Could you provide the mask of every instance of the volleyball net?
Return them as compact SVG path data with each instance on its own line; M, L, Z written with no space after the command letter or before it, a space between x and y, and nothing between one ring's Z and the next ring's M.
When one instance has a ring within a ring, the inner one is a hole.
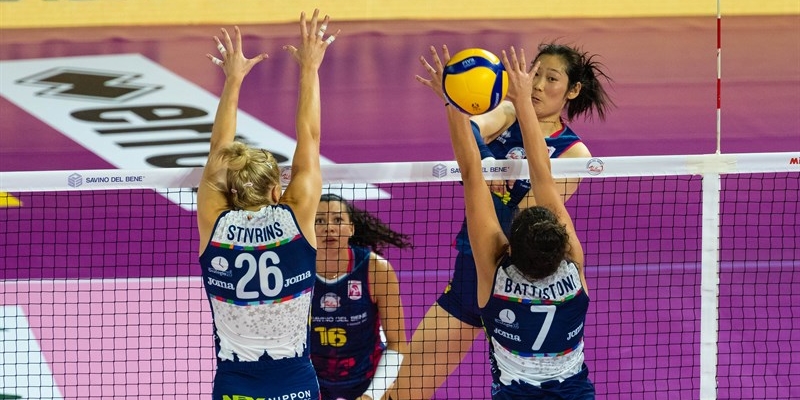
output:
M627 157L553 160L555 178L581 177L584 181L567 203L586 254L586 276L592 299L585 329L586 359L599 399L800 398L800 366L792 360L800 339L800 266L800 199L800 161L795 153ZM197 261L195 190L201 170L191 169L0 172L0 206L0 344L0 398L196 398L210 394L214 365L210 312ZM401 285L409 338L422 317L446 287L456 255L452 242L464 219L463 194L456 162L433 162L323 165L324 191L340 194L413 239L413 249L388 249L383 253L396 269ZM472 351L436 394L437 399L487 399L491 380L483 334L474 343ZM486 179L514 179L528 176L524 161L502 160L485 164Z

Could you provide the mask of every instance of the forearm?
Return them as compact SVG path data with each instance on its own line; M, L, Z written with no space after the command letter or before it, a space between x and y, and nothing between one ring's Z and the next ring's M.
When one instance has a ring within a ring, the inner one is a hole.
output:
M320 138L320 122L321 118L320 85L318 70L312 67L302 67L299 85L299 92L296 117L296 126L297 140L310 141L318 143Z
M532 102L527 99L515 100L514 105L516 110L521 132L523 137L523 144L528 160L530 178L535 185L539 185L546 179L552 180L549 158L549 154L547 150L541 129Z
M210 143L210 148L212 152L233 142L236 131L236 123L238 107L238 102L243 78L227 77L220 98L215 116Z
M453 151L461 173L463 181L471 178L477 174L482 180L482 175L480 159L480 153L474 137L471 133L472 129L468 117L453 106L447 106L448 122Z

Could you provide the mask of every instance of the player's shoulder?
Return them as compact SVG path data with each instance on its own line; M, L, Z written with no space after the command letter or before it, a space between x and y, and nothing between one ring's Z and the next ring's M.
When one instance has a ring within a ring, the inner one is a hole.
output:
M391 265L387 259L379 254L370 251L369 256L370 262L374 267L372 268L378 271L391 269Z
M396 273L392 265L389 260L374 252L370 253L370 271L376 282L385 282L393 280L392 278Z
M591 153L587 146L581 141L576 141L566 150L558 158L587 158L591 157Z

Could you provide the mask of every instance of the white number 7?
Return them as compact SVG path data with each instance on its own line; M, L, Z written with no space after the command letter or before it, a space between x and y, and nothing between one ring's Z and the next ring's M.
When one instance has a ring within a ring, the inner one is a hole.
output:
M531 305L531 311L535 313L546 313L541 329L533 345L532 349L536 351L540 349L548 333L555 315L556 309L556 305Z

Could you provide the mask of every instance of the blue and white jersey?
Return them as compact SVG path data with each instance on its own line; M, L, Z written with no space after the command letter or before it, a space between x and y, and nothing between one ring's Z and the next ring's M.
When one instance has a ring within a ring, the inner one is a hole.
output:
M510 127L496 138L487 144L495 159L525 159L526 155L523 145L521 130L517 120ZM545 142L551 159L558 158L571 147L582 141L568 126L564 125L562 129L545 138ZM508 235L511 223L518 209L516 205L512 207L506 204L503 198L496 195L492 196L497 217L503 231ZM455 241L455 246L458 251L467 254L472 254L465 219Z
M583 288L577 266L564 260L553 275L540 280L530 281L521 274L507 257L496 270L492 295L481 311L481 316L490 345L489 349L494 381L509 386L513 380L538 386L547 381L557 380L562 381L580 372L584 361L583 346L583 328L590 300Z
M525 159L526 155L523 143L521 129L518 121L515 121L510 127L496 138L486 145L493 154L495 159ZM564 125L562 129L545 138L550 158L558 158L565 152L581 140L568 126Z
M310 329L309 321L310 305L315 277L315 265L316 251L302 235L292 210L287 205L271 205L256 211L235 210L222 213L218 219L208 246L200 258L204 285L208 295L213 315L215 341L218 361L272 362L276 360L304 357L307 363L310 352L308 344Z
M348 388L362 385L366 388L373 377L385 346L380 334L380 320L377 306L372 300L370 291L369 272L371 249L359 246L351 246L349 272L336 280L327 280L317 277L312 306L312 336L311 340L312 352L311 356L321 385L335 391L336 387Z

